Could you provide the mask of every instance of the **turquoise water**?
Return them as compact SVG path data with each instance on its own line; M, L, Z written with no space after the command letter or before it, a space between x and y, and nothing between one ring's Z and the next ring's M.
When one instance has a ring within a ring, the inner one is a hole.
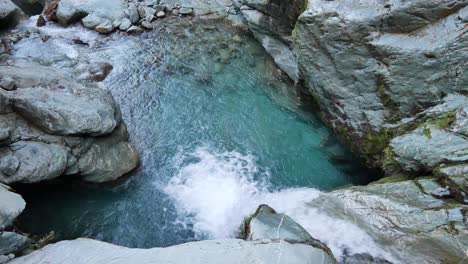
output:
M251 212L260 203L279 199L274 193L301 188L328 190L349 184L363 184L368 182L372 175L361 167L335 139L324 125L299 98L292 83L280 73L258 43L248 34L220 23L183 21L161 25L154 30L137 37L118 38L112 42L88 49L89 57L109 60L115 68L104 83L112 92L120 106L131 136L131 140L141 155L141 166L128 177L117 182L102 186L89 185L74 181L60 181L22 192L29 204L20 221L20 227L27 232L42 234L54 230L58 239L89 237L131 247L145 247L166 246L199 239L230 237L235 236L235 228L244 216Z

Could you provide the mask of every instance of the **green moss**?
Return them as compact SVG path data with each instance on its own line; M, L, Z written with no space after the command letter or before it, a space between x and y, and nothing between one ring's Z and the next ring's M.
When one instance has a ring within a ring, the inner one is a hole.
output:
M424 128L423 132L424 134L427 138L432 139L431 131L430 128Z
M382 104L386 107L385 108L389 109L391 114L390 119L390 121L394 121L395 122L401 119L400 115L399 104L392 99L388 93L389 88L384 76L382 75L378 75L376 79L376 90L378 95L381 100Z
M308 6L308 0L304 0L300 10L301 10L301 13L305 12L307 10Z
M408 180L408 176L406 174L402 173L398 173L387 177L385 177L377 181L372 183L373 184L382 184L398 182L404 181Z

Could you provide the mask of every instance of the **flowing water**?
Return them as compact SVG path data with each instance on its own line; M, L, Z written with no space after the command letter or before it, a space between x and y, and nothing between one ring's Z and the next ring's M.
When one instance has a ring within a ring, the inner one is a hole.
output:
M254 211L259 204L266 203L281 212L285 212L305 226L314 236L328 243L339 256L342 248L352 248L357 252L371 251L373 243L371 238L358 228L306 208L308 203L318 196L320 190L328 190L349 184L365 184L374 176L362 168L343 147L339 145L326 127L300 102L293 86L278 70L259 44L248 34L218 22L194 22L184 20L160 25L154 31L138 36L127 37L116 34L108 40L80 28L63 29L49 26L43 29L54 37L40 46L36 40L24 40L17 45L16 56L20 58L37 59L43 54L42 46L50 52L40 60L53 60L56 67L79 68L82 61L109 61L115 67L103 84L111 90L121 108L130 133L130 139L141 155L141 166L127 178L110 185L92 186L71 181L48 184L23 193L28 203L27 209L20 219L21 227L27 232L42 234L54 230L58 239L89 237L131 247L150 247L167 246L194 240L233 237L243 219ZM72 44L71 39L77 36L95 43L89 47ZM50 50L62 55L51 56Z

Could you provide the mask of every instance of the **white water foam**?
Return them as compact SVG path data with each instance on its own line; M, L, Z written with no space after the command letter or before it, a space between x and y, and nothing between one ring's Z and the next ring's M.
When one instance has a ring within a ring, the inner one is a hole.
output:
M262 172L256 165L255 158L250 155L243 155L237 152L214 153L205 148L198 148L192 156L190 164L182 164L177 173L170 181L164 190L174 201L177 209L182 217L193 224L195 232L201 236L206 235L213 239L234 237L243 219L253 213L260 204L268 204L279 212L287 214L300 224L314 237L327 244L338 259L342 257L345 249L351 254L364 253L392 260L392 256L385 251L363 230L349 221L332 217L309 205L320 196L321 191L310 188L294 188L277 191L269 191L268 185L269 172ZM256 181L254 175L262 177L266 181Z

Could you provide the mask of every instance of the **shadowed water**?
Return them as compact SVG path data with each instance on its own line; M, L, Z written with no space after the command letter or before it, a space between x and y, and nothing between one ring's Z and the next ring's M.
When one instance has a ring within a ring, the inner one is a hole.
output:
M54 230L58 239L89 237L131 247L145 247L166 246L199 239L233 237L243 218L254 211L260 203L268 203L280 211L288 210L295 214L301 213L292 209L294 203L301 207L320 190L328 190L349 184L365 184L372 178L337 142L324 125L300 103L293 84L281 74L261 47L248 33L236 30L219 22L195 22L183 20L176 23L168 22L141 36L112 36L113 40L89 48L70 44L71 37L63 36L63 43L54 39L48 45L55 45L64 51L65 60L107 61L113 64L113 70L104 83L112 92L121 107L124 119L128 126L131 141L137 148L141 157L141 166L127 178L111 185L90 186L76 182L60 182L46 185L23 193L29 205L20 220L20 226L28 233L41 234ZM35 57L29 51L34 41L17 44L17 57ZM54 65L77 65L63 62L59 55ZM50 28L50 34L65 34L58 28ZM88 33L79 31L80 37L99 38Z

